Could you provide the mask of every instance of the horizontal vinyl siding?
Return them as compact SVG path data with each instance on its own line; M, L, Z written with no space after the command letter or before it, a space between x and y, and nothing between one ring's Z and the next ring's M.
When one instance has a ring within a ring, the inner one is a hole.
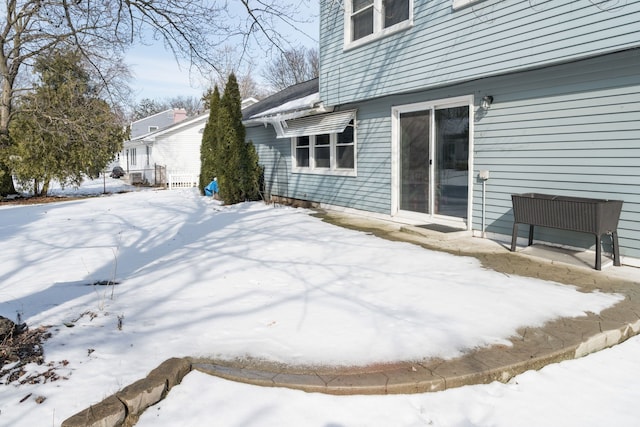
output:
M280 195L288 197L289 179L289 175L291 168L291 147L289 139L276 139L276 134L274 128L270 126L268 127L260 126L246 128L246 139L254 144L259 158L259 163L264 169L264 180L266 197L273 195Z
M358 111L356 118L357 170L357 177L347 177L326 175L296 174L291 174L292 189L291 196L296 198L379 213L389 213L390 199L390 123L386 116L367 115L365 111Z
M477 108L474 117L474 177L482 170L490 170L490 177L486 185L486 230L491 233L511 235L513 223L511 194L529 192L624 200L619 230L621 255L640 259L640 72L640 50L632 50L541 69L476 80L457 85L379 98L356 104L343 105L342 110L357 108L357 177L291 174L289 139L277 140L271 127L258 150L262 164L283 166L279 169L280 195L385 214L391 214L391 110L393 106L474 95L476 107L484 94L495 98L488 111ZM539 228L534 236L539 240L585 248L594 247L593 237L584 234ZM480 231L482 224L482 186L479 180L473 179L473 228ZM521 236L525 236L526 227L521 226Z
M131 138L135 138L139 136L147 134L150 132L149 127L155 127L158 129L166 128L174 123L174 111L165 111L160 113L132 122L130 131L131 135Z
M200 174L200 150L202 138L200 131L204 126L204 124L194 124L193 126L159 136L152 146L152 162L150 166L153 167L154 162L160 165L165 165L168 172L186 172ZM142 160L146 162L146 156L144 149L138 155L143 154L145 156Z
M386 111L374 112L373 116L367 116L360 112L357 113L356 145L357 153L357 177L299 173L291 173L291 140L287 138L277 139L273 127L247 127L247 139L254 141L261 164L264 168L266 191L271 195L280 196L381 213L389 213L390 201L390 122ZM360 139L366 135L366 143Z
M483 89L494 96L494 102L486 114L481 111L476 114L475 133L475 175L480 170L489 170L491 175L487 182L486 223L488 232L511 235L513 221L510 195L516 193L535 192L593 198L624 200L618 231L620 236L621 254L640 259L640 72L640 51L630 51L568 65L480 81ZM594 239L589 235L541 228L536 230L535 239L579 247L593 247ZM481 186L478 182L474 192L474 229L481 229ZM526 236L528 227L520 226L520 236Z
M527 1L511 2L486 0L464 9L452 11L451 0L414 0L414 27L350 50L343 51L343 11L333 1L325 0L321 2L321 31L320 46L321 62L320 83L321 97L328 106L397 93L407 92L562 62L629 48L640 45L640 2L624 2L606 11L591 1L550 0L533 4Z

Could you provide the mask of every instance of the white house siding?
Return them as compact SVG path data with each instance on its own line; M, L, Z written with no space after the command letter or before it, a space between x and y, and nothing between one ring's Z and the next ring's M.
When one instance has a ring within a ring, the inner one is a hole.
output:
M344 12L339 1L321 0L320 45L320 96L325 105L338 105L393 94L404 93L463 82L468 80L519 71L640 46L640 1L610 2L596 2L587 0L517 1L483 0L460 10L452 10L452 0L414 0L414 24L412 28L352 49L344 50Z
M192 173L198 177L200 169L200 148L203 134L199 131L204 127L204 124L181 128L175 131L165 133L157 137L153 145L152 154L153 162L159 165L165 165L167 168L167 173Z
M141 139L125 142L124 158L128 161L125 168L131 178L135 174L141 174L148 184L169 184L169 174L181 174L180 180L186 182L197 182L200 171L200 149L203 129L209 114L202 115L182 121L166 129L158 131ZM131 164L132 151L135 147L136 153L136 164ZM156 165L165 169L164 174L159 168L156 172ZM147 156L147 145L151 151Z
M131 180L137 183L146 179L147 182L153 182L153 173L148 169L153 168L153 163L149 166L147 163L147 156L146 145L141 142L128 145L123 151L125 155L121 156L121 166L130 174L138 174L138 178Z

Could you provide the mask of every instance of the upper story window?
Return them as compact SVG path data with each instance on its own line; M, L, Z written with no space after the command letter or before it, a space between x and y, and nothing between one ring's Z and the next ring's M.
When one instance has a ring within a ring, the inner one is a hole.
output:
M357 40L373 33L374 7L373 0L352 0L352 7L351 24L352 32L352 40Z
M383 0L383 6L384 28L388 28L405 21L409 21L409 8L410 4L409 0Z
M154 132L158 130L158 126L148 126L148 131L149 133Z
M345 2L345 47L354 47L372 40L409 27L412 23L413 11L413 0L349 0Z

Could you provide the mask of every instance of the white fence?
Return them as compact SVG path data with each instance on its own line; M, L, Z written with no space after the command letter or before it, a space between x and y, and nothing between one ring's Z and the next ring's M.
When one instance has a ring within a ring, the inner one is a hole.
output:
M191 172L167 172L168 182L168 189L184 188L197 187L198 185L199 175L195 173Z

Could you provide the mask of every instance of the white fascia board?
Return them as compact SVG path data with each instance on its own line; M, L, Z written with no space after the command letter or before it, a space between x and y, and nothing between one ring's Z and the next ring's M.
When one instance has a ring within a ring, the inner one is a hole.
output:
M270 124L277 128L274 123L278 123L281 129L283 121L313 115L333 112L333 107L326 107L321 105L314 108L303 110L293 111L267 116L257 115L243 121L244 126L250 126L259 124L263 124L265 125Z
M154 140L158 136L177 130L184 128L200 121L206 121L209 116L209 112L207 112L189 119L184 120L166 128L156 131L151 134L144 135L138 138L141 139L147 139L148 136L152 135Z

